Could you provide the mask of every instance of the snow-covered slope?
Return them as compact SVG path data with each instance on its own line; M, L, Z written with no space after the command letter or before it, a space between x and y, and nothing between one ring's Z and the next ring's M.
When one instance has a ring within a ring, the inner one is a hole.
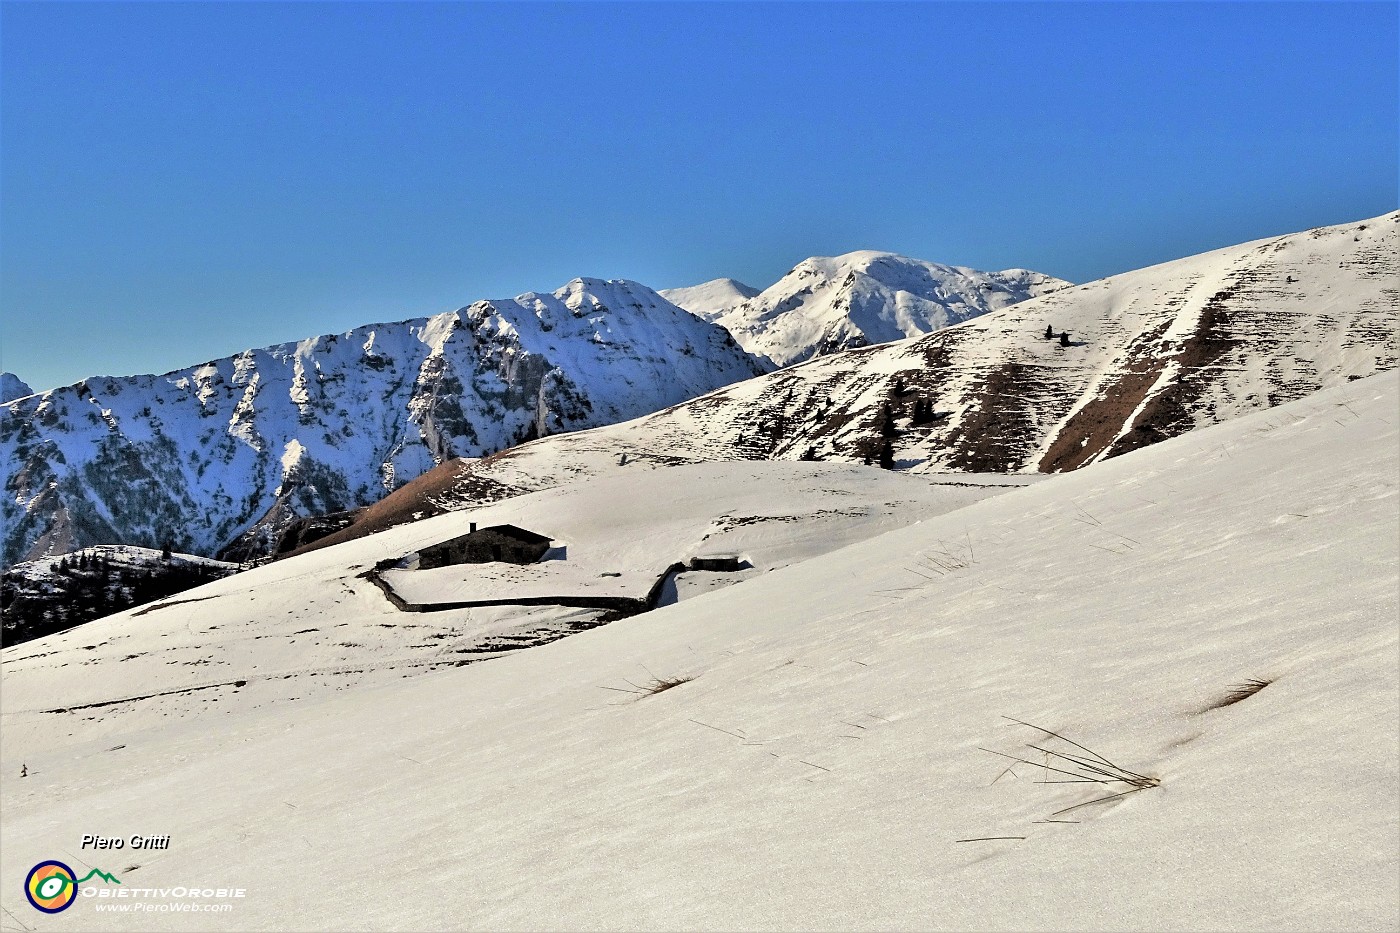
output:
M713 320L740 303L759 294L760 290L730 278L719 278L694 286L658 290L658 294L680 307L708 321Z
M724 326L747 351L770 358L780 367L838 351L922 335L1025 300L1066 287L1069 283L1043 274L1019 269L992 273L922 261L884 252L858 251L835 257L814 257L803 261L765 291L706 318Z
M527 495L491 507L426 519L351 544L294 557L31 644L4 654L4 694L7 710L100 705L107 730L223 706L207 685L245 681L240 701L279 702L467 663L597 625L603 613L529 605L408 613L393 607L365 571L467 532L473 522L483 527L507 522L547 536L556 543L547 560L531 565L491 563L383 573L383 579L408 602L430 604L475 599L643 594L674 564L714 552L741 554L749 566L736 573L682 573L679 596L700 586L734 583L1034 482L1032 477L960 476L949 484L860 466L804 463L724 463L629 475ZM155 693L170 694L158 701L122 702Z
M17 376L8 372L0 372L0 403L6 402L33 394L32 388Z
M879 460L883 451L896 468L916 471L1061 472L1397 366L1400 310L1400 212L1379 218L1253 242L1058 291L914 340L834 354L723 389L631 422L526 444L482 461L458 463L455 483L439 482L431 498L446 508L487 501L587 476L709 460L766 459Z
M39 713L41 691L10 699L22 677L5 675L0 897L10 914L42 919L44 929L624 929L1381 930L1400 924L1400 795L1396 619L1400 380L1390 372L1018 489L691 600L483 664L267 708L250 683L130 704L125 723L111 732L113 706ZM322 585L324 569L373 539L274 564L204 589L219 599L89 628L86 637L122 637L132 653L184 642L187 654L242 601L247 635L202 653L215 684L233 645L252 644L258 590L233 591L256 580L298 612L306 599L353 620L364 596ZM65 854L118 875L125 889L202 885L245 889L228 913L101 913L98 880L70 911L39 918L18 893L30 866ZM1003 717L1049 728L1155 783L1129 795L1091 804L1131 786L1060 782L1029 744L1087 758L1089 754ZM170 849L153 853L79 851L81 834L170 834ZM37 649L72 652L71 634L3 653L6 669L33 668ZM85 683L78 656L46 673L54 686ZM220 613L144 629L137 624L203 606ZM653 679L681 683L649 696L626 692ZM1264 689L1226 706L1235 686L1252 679ZM423 524L389 532L407 543Z
M159 376L99 377L7 404L0 412L0 456L5 466L3 562L60 553L93 543L159 544L169 535L180 550L210 554L254 525L268 538L297 515L320 514L367 504L446 459L490 453L529 437L612 423L643 414L763 371L721 328L705 323L635 282L576 279L554 293L480 302L455 312L259 349Z

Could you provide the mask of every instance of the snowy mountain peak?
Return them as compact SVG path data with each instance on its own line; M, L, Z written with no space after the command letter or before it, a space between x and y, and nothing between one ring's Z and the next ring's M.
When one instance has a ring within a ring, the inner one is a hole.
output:
M743 301L758 295L760 290L731 278L719 278L694 286L660 290L659 294L676 305L705 320L711 321Z
M638 311L646 309L664 309L668 312L675 306L652 289L639 283L624 279L610 280L583 277L573 279L560 289L553 293L554 298L562 300L571 310L577 311L581 310L606 312L615 308L629 307Z
M0 372L0 404L34 394L33 389L13 373L7 372Z
M810 277L814 275L838 275L853 269L867 270L871 267L883 262L894 268L902 264L909 264L949 269L954 267L912 259L893 252L874 250L857 250L835 256L826 257L818 256L810 257L795 266L788 274L800 277Z
M748 352L765 355L781 366L842 350L922 335L1070 285L1050 276L1019 269L993 273L923 261L884 251L860 250L832 257L811 257L799 263L771 287L711 318L729 330Z

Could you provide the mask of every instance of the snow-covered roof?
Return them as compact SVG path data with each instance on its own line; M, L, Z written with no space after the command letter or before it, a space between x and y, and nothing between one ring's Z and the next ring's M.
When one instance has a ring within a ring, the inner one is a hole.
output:
M467 540L477 535L492 533L531 543L548 543L552 541L551 537L511 524L499 524L486 527L476 528L464 534L427 546L423 550L454 544Z

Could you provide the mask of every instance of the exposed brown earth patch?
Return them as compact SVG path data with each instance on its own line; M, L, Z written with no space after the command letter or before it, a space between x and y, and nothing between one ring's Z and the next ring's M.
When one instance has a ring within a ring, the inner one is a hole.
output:
M1066 472L1087 464L1100 454L1120 434L1124 422L1141 403L1143 398L1157 381L1165 364L1161 361L1149 361L1141 369L1124 372L1112 383L1104 387L1103 393L1080 408L1065 425L1042 458L1037 468L1042 473Z
M989 372L977 387L977 396L959 424L948 434L947 443L954 450L948 462L953 469L974 472L1012 472L1023 466L1030 440L1038 437L1037 422L1029 398L1036 395L1042 379L1042 367L1011 361Z
M370 506L358 511L352 524L278 556L290 556L355 539L413 520L443 513L448 510L434 500L450 492L454 496L473 491L481 496L481 501L492 501L518 494L518 490L493 480L471 475L466 461L454 459L439 465Z
M1149 400L1131 426L1105 453L1105 458L1117 456L1184 433L1195 426L1193 410L1213 381L1208 369L1217 365L1238 343L1231 331L1231 315L1227 304L1234 295L1234 288L1226 288L1216 293L1203 307L1196 331L1185 342L1174 360L1181 369L1178 377Z
M1127 363L1117 379L1104 385L1099 395L1078 409L1065 424L1050 445L1037 468L1040 473L1051 473L1073 470L1090 462L1107 448L1121 432L1126 421L1141 403L1158 379L1166 364L1163 358L1153 355L1154 348L1169 325L1170 321L1164 321L1157 327L1137 337L1127 349Z

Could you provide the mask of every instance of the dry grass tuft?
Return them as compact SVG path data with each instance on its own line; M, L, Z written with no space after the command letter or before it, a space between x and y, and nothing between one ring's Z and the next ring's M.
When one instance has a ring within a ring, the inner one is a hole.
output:
M652 695L663 692L695 679L691 676L678 676L671 678L656 678L644 685L642 689L646 695Z
M984 748L980 750L1009 759L1013 762L997 779L1009 772L1015 775L1014 769L1018 763L1042 770L1041 783L1095 783L1103 785L1126 785L1129 789L1093 799L1053 812L1052 817L1086 806L1120 798L1139 791L1160 786L1160 779L1132 771L1116 764L1093 750L1058 733L1011 717L1002 717L1042 733L1046 737L1039 743L1027 743L1026 747L1040 753L1042 760L1037 761ZM1058 740L1061 745L1055 746L1053 740Z
M629 685L628 689L608 686L600 686L601 689L627 693L635 695L638 699L661 693L679 686L695 679L694 675L682 675L665 678L653 676L651 680L640 684L625 680Z
M1208 705L1205 710L1217 709L1238 703L1255 695L1273 682L1272 680L1258 679L1250 679L1241 684L1233 685L1228 693L1218 700Z

